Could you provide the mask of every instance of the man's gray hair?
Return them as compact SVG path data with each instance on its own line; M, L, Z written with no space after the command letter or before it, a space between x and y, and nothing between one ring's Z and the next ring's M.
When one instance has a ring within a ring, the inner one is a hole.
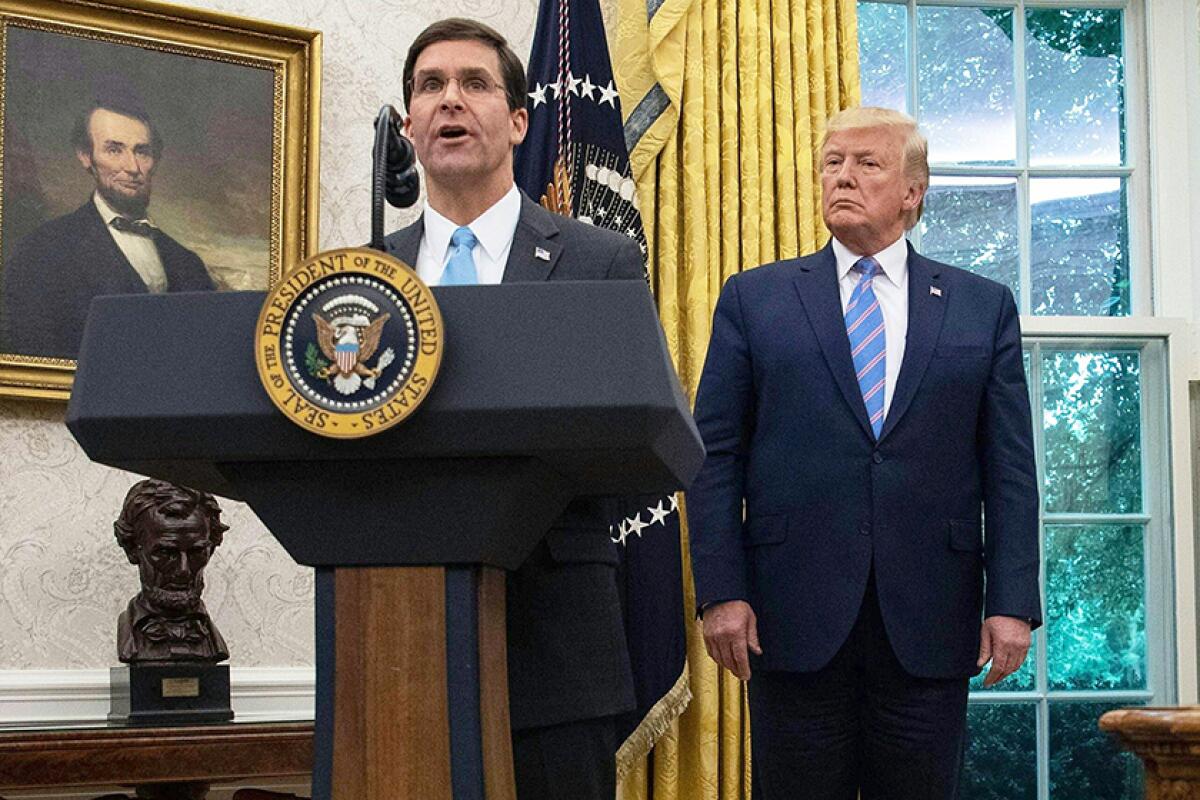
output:
M835 113L827 121L821 144L823 150L831 134L841 131L872 128L892 128L903 137L902 147L904 172L910 179L918 182L924 190L929 188L928 143L913 118L901 112L880 107L852 107ZM923 212L924 198L921 203L907 215L905 222L906 228L911 229L919 220Z

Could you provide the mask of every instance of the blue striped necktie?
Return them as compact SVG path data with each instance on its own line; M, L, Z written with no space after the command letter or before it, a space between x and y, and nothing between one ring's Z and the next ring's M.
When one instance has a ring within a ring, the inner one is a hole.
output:
M464 226L456 229L451 236L450 243L453 249L440 281L440 286L477 284L478 280L475 262L473 256L473 249L479 241L470 229Z
M879 265L872 257L865 257L856 262L852 269L862 274L851 295L844 317L857 379L875 438L879 439L884 419L884 391L886 375L886 353L883 315L873 289L873 280L882 271Z

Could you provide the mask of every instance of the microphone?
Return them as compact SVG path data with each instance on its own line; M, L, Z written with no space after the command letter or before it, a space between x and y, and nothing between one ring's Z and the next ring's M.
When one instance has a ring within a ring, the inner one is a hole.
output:
M420 181L416 166L415 151L411 143L402 133L402 119L393 106L386 106L388 120L384 122L382 112L375 125L385 124L387 129L387 177L385 191L387 202L395 208L408 208L419 200Z
M416 165L415 151L410 141L403 136L400 115L391 105L384 105L375 119L375 134L373 151L372 198L372 233L370 247L383 251L383 201L397 208L406 208L416 203L420 194L420 180Z

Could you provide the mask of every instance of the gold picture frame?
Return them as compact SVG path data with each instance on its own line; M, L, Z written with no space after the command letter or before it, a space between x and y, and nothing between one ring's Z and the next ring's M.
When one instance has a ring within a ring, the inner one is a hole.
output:
M317 251L321 33L315 31L210 11L141 0L0 0L0 397L68 399L75 369L70 343L87 300L98 275L121 269L120 280L151 282L140 267L135 275L125 244L100 221L111 207L99 198L136 190L151 225L132 232L156 242L166 283L183 291L197 287L176 280L174 252L183 252L210 280L204 289L272 289L287 269ZM135 98L109 117L134 126L130 137L151 140L127 151L152 159L139 167L107 160L95 139L113 140L96 125L111 97ZM84 226L95 238L78 241ZM74 267L86 264L89 271L82 278Z

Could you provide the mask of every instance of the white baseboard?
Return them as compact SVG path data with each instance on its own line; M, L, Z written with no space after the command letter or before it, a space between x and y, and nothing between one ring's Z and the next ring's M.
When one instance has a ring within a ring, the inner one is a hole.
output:
M80 670L0 670L0 724L57 725L104 722L109 710L109 672L105 669ZM313 719L315 671L313 667L286 667L280 668L230 667L231 701L236 720L247 722L292 720L309 720Z

